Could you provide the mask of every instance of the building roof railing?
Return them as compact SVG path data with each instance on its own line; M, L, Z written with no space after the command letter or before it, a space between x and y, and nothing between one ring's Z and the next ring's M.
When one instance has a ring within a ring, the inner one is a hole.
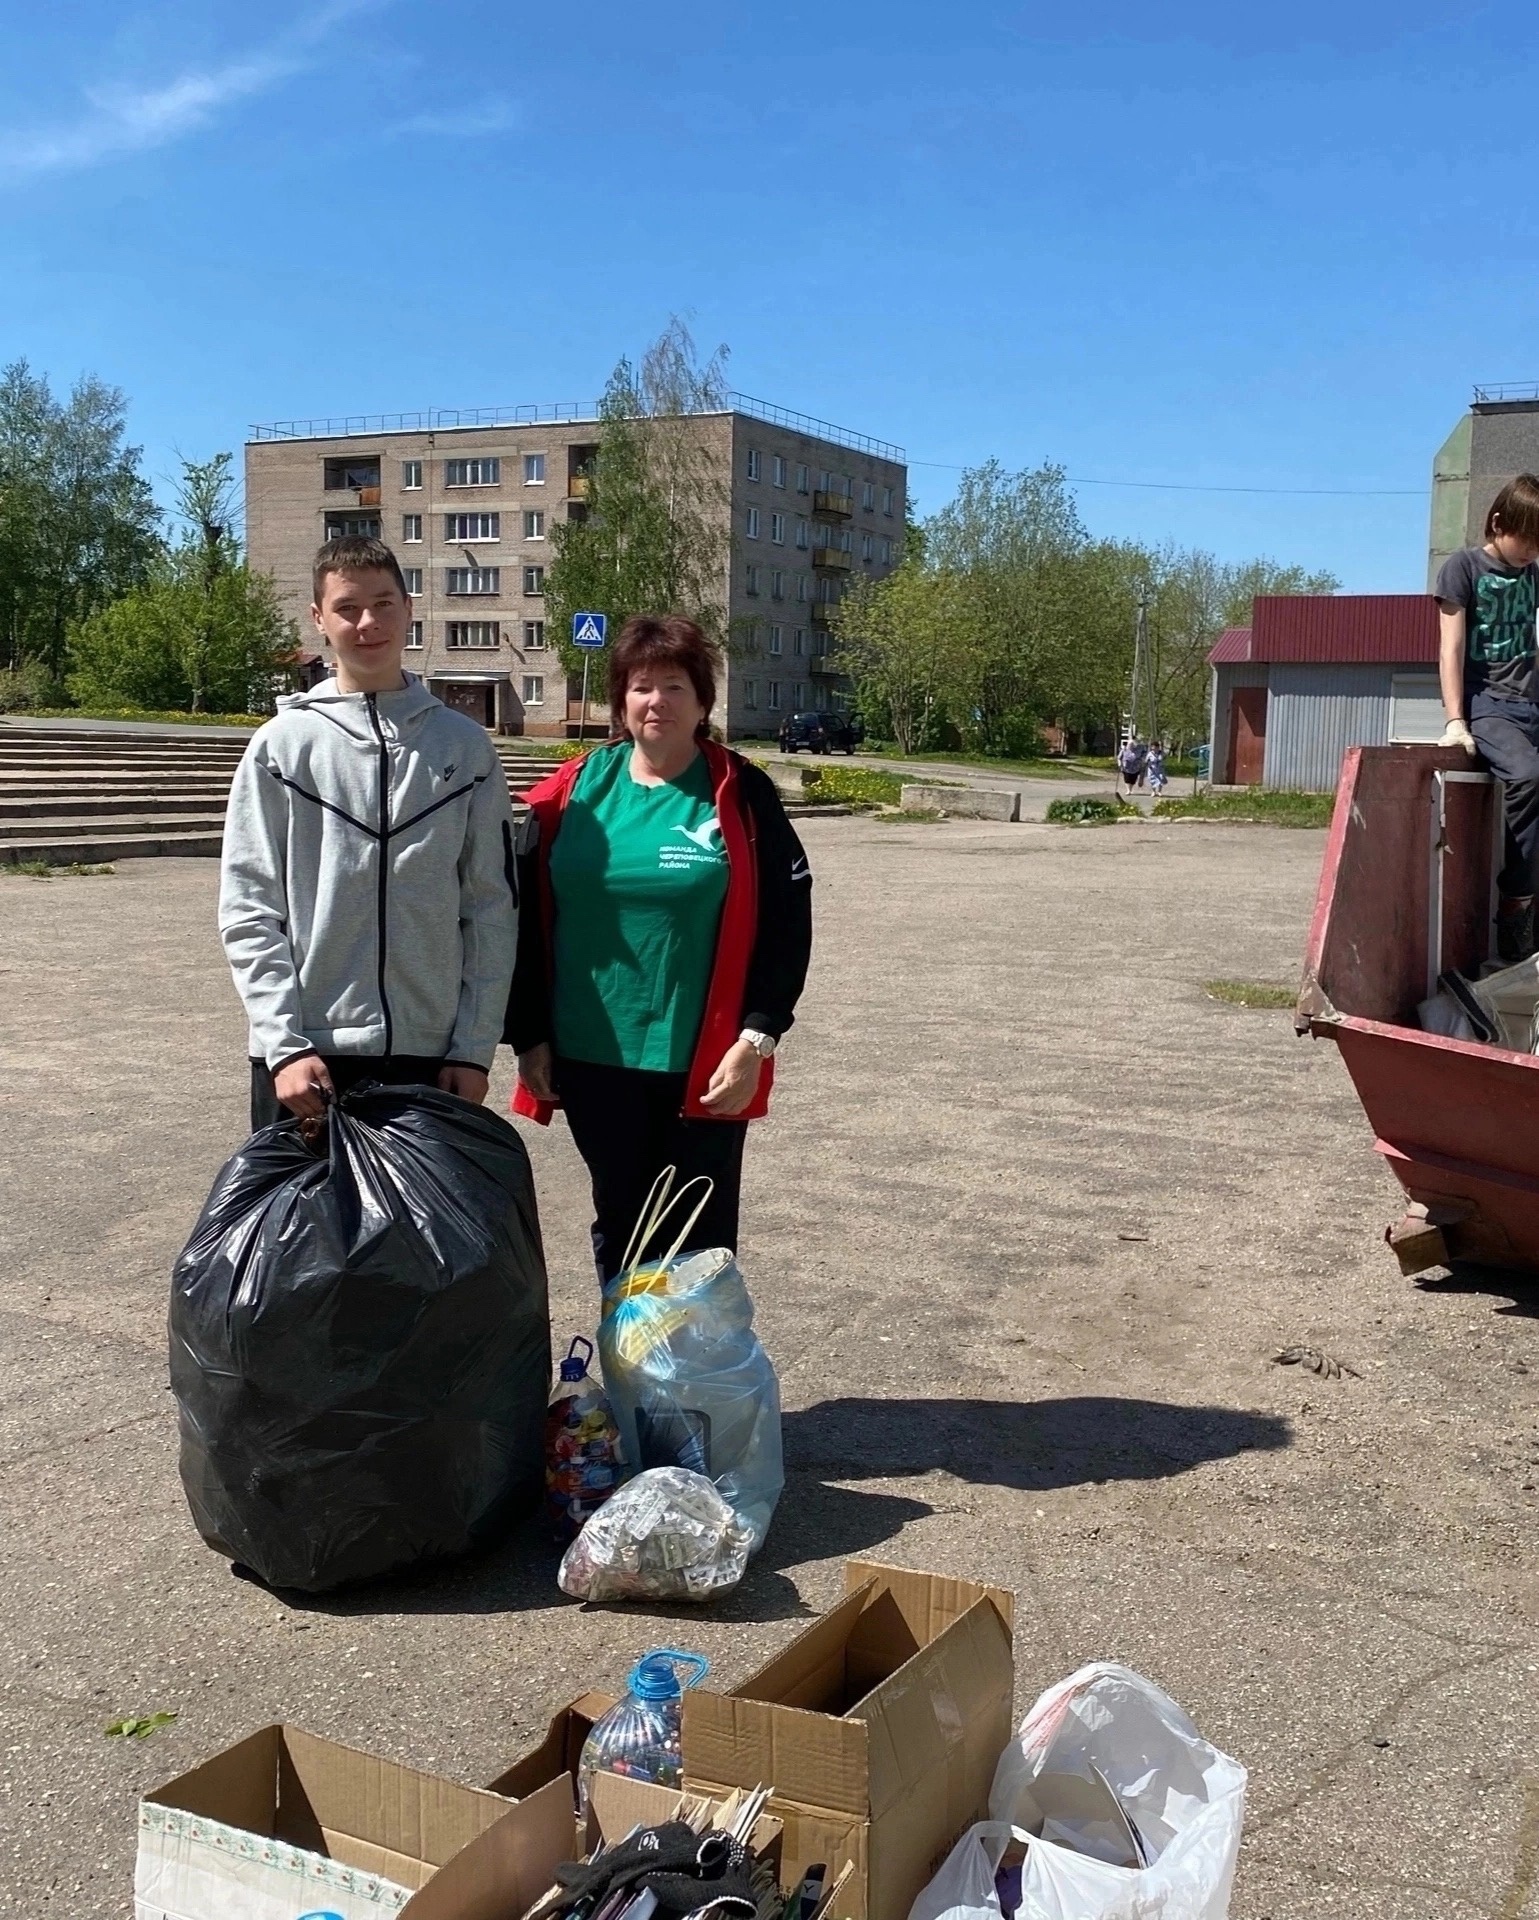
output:
M253 442L369 437L390 433L469 429L542 424L598 423L602 412L597 402L578 401L485 408L432 408L411 412L346 415L252 424L247 438ZM903 448L734 391L727 394L724 409L701 409L702 413L736 412L900 465L907 461Z
M1531 401L1539 401L1539 382L1520 382L1474 386L1474 405L1487 405Z

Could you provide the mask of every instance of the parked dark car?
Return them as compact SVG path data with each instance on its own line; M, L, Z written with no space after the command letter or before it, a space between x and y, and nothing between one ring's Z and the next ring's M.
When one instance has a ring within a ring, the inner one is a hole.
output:
M781 724L779 742L782 751L789 753L804 749L817 753L840 751L852 755L865 739L864 725L859 715L829 711L821 712L810 711L790 714Z

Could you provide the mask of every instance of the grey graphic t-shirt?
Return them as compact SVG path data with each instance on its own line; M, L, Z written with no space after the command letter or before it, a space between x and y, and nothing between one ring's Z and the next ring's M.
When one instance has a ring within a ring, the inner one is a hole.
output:
M1435 588L1436 598L1463 607L1466 617L1464 684L1466 699L1481 689L1503 699L1535 700L1536 615L1539 611L1539 564L1513 569L1478 547L1460 550L1444 561Z

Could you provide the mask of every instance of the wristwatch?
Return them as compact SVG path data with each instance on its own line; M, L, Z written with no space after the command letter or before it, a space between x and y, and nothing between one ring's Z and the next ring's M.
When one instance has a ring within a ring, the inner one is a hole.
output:
M778 1042L776 1037L761 1031L745 1027L739 1035L739 1039L752 1045L762 1059L768 1059L775 1053Z

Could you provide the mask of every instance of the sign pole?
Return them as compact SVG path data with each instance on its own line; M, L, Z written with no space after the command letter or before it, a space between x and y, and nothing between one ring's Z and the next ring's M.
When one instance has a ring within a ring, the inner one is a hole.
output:
M572 615L572 643L583 651L583 667L578 742L585 742L589 694L590 657L592 652L603 649L607 635L607 616L600 612L577 611Z

